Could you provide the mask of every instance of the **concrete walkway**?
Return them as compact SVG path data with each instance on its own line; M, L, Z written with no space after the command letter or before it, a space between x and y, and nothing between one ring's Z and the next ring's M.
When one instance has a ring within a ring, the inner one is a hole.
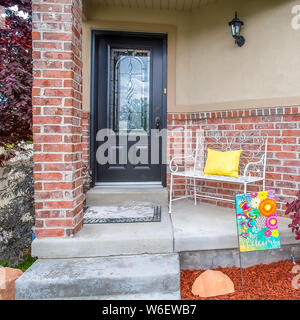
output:
M56 238L34 239L32 246L32 255L41 258L78 258L142 254L157 254L179 252L194 252L214 250L237 249L237 233L234 210L227 208L221 208L209 205L199 204L195 207L192 201L186 200L181 200L174 203L173 214L169 215L166 206L162 210L162 221L150 223L108 224L84 225L83 229L73 238ZM288 225L291 219L279 217L279 223L280 237L282 246L298 244Z
M201 204L194 206L191 200L175 202L172 215L168 215L167 206L162 209L162 222L85 225L81 231L73 238L35 239L32 246L32 255L40 257L16 282L16 299L99 299L103 300L130 299L154 299L161 300L180 299L180 269L211 269L219 267L240 266L240 256L237 247L237 230L234 210ZM290 219L279 217L279 227L281 242L281 249L248 252L241 255L243 267L258 264L290 259L292 255L300 259L300 246L288 226Z

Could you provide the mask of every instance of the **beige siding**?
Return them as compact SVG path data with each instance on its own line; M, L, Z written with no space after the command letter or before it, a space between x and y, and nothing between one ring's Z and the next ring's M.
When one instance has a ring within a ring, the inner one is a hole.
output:
M191 10L149 9L145 0L145 8L129 7L120 9L104 6L88 6L86 15L88 19L84 26L84 109L89 110L90 29L94 28L154 32L165 32L169 34L168 112L176 111L225 110L223 109L294 105L300 104L300 75L299 71L300 30L294 30L291 26L292 15L291 10L299 1L277 0L220 0ZM246 39L246 44L241 48L235 47L228 23L233 17L236 10L245 24L242 33Z

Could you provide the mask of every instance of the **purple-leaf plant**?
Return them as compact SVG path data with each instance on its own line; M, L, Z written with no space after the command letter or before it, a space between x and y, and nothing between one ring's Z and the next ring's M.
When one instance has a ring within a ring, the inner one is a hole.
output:
M16 144L22 141L32 140L32 43L32 18L31 20L32 11L31 0L0 0L0 6L5 9L5 28L2 23L0 27L0 122L0 147L6 148L7 145ZM0 163L5 160L3 154L0 154Z
M296 199L290 203L287 203L286 206L287 208L285 213L286 215L291 214L292 222L289 226L296 235L296 240L300 240L300 189L298 193Z

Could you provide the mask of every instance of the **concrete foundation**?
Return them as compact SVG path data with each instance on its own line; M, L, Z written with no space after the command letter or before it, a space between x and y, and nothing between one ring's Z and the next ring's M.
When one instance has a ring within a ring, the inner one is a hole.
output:
M184 252L180 252L180 266L182 270L211 269L219 267L233 267L231 266L240 267L239 251L236 247L236 249L207 250ZM256 251L241 253L241 261L242 267L247 267L263 263L266 264L283 260L291 260L292 255L296 260L300 259L300 244L297 245L283 245L280 249Z

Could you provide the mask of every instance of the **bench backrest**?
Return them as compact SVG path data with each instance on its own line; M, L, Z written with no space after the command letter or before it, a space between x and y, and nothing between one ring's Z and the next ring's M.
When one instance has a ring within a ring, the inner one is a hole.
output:
M230 131L226 134L225 131L207 132L203 130L196 130L196 142L194 160L194 171L203 171L205 165L207 154L207 148L222 151L243 150L240 160L239 171L239 175L244 175L245 169L248 163L260 162L262 166L257 166L254 168L249 168L252 176L256 176L264 174L267 156L267 152L268 136L253 136L255 135L248 136L244 133L238 133Z

